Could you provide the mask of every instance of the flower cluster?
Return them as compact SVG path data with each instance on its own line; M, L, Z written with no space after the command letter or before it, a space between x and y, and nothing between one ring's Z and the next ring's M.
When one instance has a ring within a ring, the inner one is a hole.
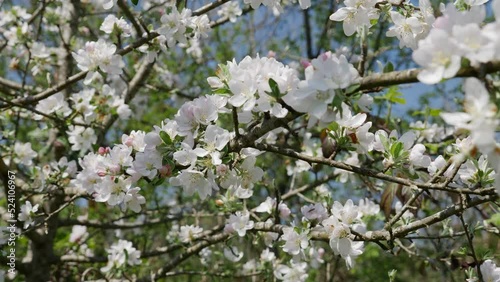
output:
M281 93L285 93L295 88L299 80L296 71L290 67L286 66L272 58L262 57L252 58L248 56L238 63L234 60L226 65L219 65L220 69L218 73L218 77L209 77L208 81L212 88L216 90L221 90L230 91L233 95L228 99L228 103L234 107L239 108L239 121L243 123L248 123L252 117L252 112L268 112L272 115L278 117L284 117L289 111L278 102Z
M90 84L95 78L100 76L98 69L106 73L118 75L122 73L122 69L125 65L121 56L115 53L116 51L116 45L107 42L102 38L97 41L86 42L84 49L80 49L76 52L71 53L77 62L77 66L83 71L88 71L83 84Z
M413 54L413 58L415 62L424 68L418 75L418 79L422 82L428 84L433 84L437 83L443 79L454 77L460 68L461 62L461 58L466 58L472 66L477 66L481 63L492 61L500 60L500 38L497 31L500 27L500 1L493 1L493 10L497 20L484 26L482 24L486 16L485 6L472 6L470 10L460 11L451 3L445 6L442 10L443 16L436 19L428 36L419 42L418 47Z
M114 146L113 149L105 148L100 148L98 154L92 153L86 155L79 163L82 169L77 176L72 182L75 187L92 195L97 202L106 202L111 206L119 205L124 211L128 208L136 212L141 211L141 204L145 204L145 198L139 194L140 188L132 185L142 177L154 178L162 167L162 158L155 148L159 143L159 137L154 133L145 134L144 132L137 132L133 131L130 135L123 135L121 144Z
M100 28L100 30L104 31L105 33L110 34L115 30L116 30L120 33L119 34L125 37L130 37L132 32L131 26L122 18L118 19L115 15L109 14L104 20Z
M428 0L419 0L419 10L413 12L406 15L396 11L390 11L390 17L395 25L389 28L386 34L389 37L397 37L400 42L399 44L399 48L408 47L412 49L416 49L420 40L426 37L435 19L432 7Z
M169 48L173 48L178 43L187 44L190 37L197 39L207 36L207 33L210 29L210 24L207 15L197 16L191 16L192 13L190 9L184 9L180 12L173 6L172 9L169 13L165 13L160 19L162 24L156 31L166 40L166 43Z
M378 19L379 15L379 10L374 5L379 1L375 0L344 0L345 7L339 9L329 17L330 20L335 21L343 22L343 26L344 32L346 36L351 36L358 30L362 28L368 28L372 26L371 20Z
M126 266L132 266L141 264L140 256L142 252L133 247L132 242L120 239L117 243L114 244L107 250L108 254L108 264L104 267L101 268L101 271L108 272L115 268L120 268Z
M357 83L359 79L359 75L356 69L349 63L344 55L338 57L330 52L327 52L312 60L310 64L305 70L305 80L299 82L297 87L282 98L290 106L300 112L307 113L313 117L313 120L319 120L329 122L333 120L334 113L332 109L327 106L332 103L335 96L335 90L346 88L351 85Z

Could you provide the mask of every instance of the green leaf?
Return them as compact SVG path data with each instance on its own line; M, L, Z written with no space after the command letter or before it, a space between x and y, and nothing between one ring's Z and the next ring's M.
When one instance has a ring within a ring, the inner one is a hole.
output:
M383 73L391 72L394 71L394 64L393 66L392 62L389 62L384 66Z
M392 144L390 152L391 152L391 154L394 158L398 158L401 154L402 151L404 147L402 142L394 142L396 143Z
M435 117L439 116L442 111L441 109L431 109L433 108L429 109L429 115Z
M406 100L403 98L403 94L399 91L397 86L391 86L388 91L385 95L386 99L390 102L393 103L406 104Z
M131 0L132 3L136 6L137 6L139 0Z
M494 214L490 219L486 220L496 226L500 226L500 213L498 213Z
M277 83L274 79L270 78L268 84L269 82L269 84L271 91L271 92L267 94L269 94L275 98L279 98L281 94L279 88L279 87Z
M348 95L354 93L360 88L360 84L352 84L354 85L350 85L346 90L346 94Z
M169 135L164 131L160 131L159 135L163 142L167 145L171 145L173 143Z

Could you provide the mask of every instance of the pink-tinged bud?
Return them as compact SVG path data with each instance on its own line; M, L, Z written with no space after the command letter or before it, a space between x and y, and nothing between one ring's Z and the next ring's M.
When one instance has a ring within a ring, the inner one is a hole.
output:
M161 177L168 177L172 175L172 168L171 166L167 164L167 165L162 166L158 171L159 171Z
M224 203L221 199L217 199L216 201L215 199L215 204L220 207L224 205Z
M131 137L127 137L126 141L125 139L124 145L129 146L127 147L131 147L133 144L134 139Z
M227 173L228 169L229 168L225 165L223 164L216 166L216 171L217 175L225 175Z
M268 58L275 58L276 57L276 53L274 51L270 50L269 51L267 55Z
M300 62L303 67L306 68L310 66L311 64L312 63L308 60L304 59L303 58Z
M80 32L81 32L86 35L89 35L90 33L90 29L86 27L82 27L80 28Z
M318 252L319 257L322 257L324 255L325 251L323 248L319 248L317 252Z
M99 147L98 152L99 155L106 155L104 154L109 153L110 149L109 147Z
M107 175L107 173L103 171L98 171L97 174L98 176L103 177Z
M116 164L112 165L109 168L110 172L113 172L111 173L116 174L120 172L121 170L121 166Z

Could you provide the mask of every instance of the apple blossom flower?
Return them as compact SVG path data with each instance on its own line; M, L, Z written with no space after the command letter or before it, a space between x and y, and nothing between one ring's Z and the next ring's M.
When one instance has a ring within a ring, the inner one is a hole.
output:
M272 214L274 209L276 205L276 200L275 198L267 197L265 201L260 204L260 205L256 207L255 211L260 213L264 213Z
M170 179L170 184L177 186L182 186L185 195L190 196L197 192L202 200L206 199L212 192L213 187L209 180L205 177L203 173L199 171L191 169L183 169L179 175Z
M192 149L190 145L186 143L182 142L184 143L181 143L182 150L176 151L173 155L173 159L179 164L183 166L189 166L189 168L194 168L195 165L198 157L202 157L207 155L207 152L201 148L198 148Z
M317 204L313 204L301 207L301 212L304 216L307 219L311 221L316 220L320 221L320 222L328 217L328 213L326 208L320 203L315 203Z
M130 24L126 22L123 18L123 17L119 19L114 15L113 14L109 14L104 20L100 27L100 31L101 30L108 34L111 34L115 28L120 32L120 35L127 37L131 36L132 30Z
M345 261L348 269L352 268L354 264L354 259L358 256L362 254L363 250L363 245L364 245L362 241L358 242L355 242L350 239L346 237L331 237L329 243L332 249L336 255L340 255Z
M72 145L71 149L74 151L86 151L91 149L92 145L96 143L97 137L94 130L90 127L77 126L71 125L66 132L68 135L68 141Z
M349 198L343 206L339 201L335 201L332 207L331 211L332 215L336 217L344 223L347 224L352 224L360 215L358 208L358 206L354 205L353 201Z
M358 209L359 213L363 216L377 215L380 211L380 205L377 204L371 200L367 198L363 199L361 199L359 200Z
M495 263L491 260L490 259L486 260L481 264L480 269L484 281L492 282L496 282L500 281L500 267L497 267Z
M244 211L238 211L234 214L230 215L229 219L226 221L226 225L224 231L229 233L236 232L237 232L240 237L242 237L246 235L246 231L254 228L254 222L250 220L250 213L246 210Z
M27 229L30 225L34 225L34 221L33 217L38 210L38 204L34 205L33 207L30 201L26 201L25 204L21 205L20 209L20 213L18 215L18 220L20 221L24 221L23 229Z
M162 156L156 150L152 149L153 150L146 150L143 152L137 152L135 156L135 160L133 161L132 166L133 170L141 175L150 179L154 178L157 175L158 171L162 166Z
M71 111L68 104L64 98L64 94L60 92L53 95L38 102L35 109L40 112L49 115L53 113L60 117L65 117L69 115ZM41 120L44 116L36 114L34 117L35 120Z
M263 261L269 262L273 262L276 257L273 251L272 252L269 248L265 248L267 249L263 250L260 256L260 259Z
M95 109L98 108L90 103L94 96L95 89L85 89L79 92L71 94L70 100L73 101L72 108L82 115L86 125L95 120L96 116Z
M451 38L447 32L441 29L433 28L427 37L419 42L418 48L412 53L413 60L418 64L424 68L418 75L419 82L420 81L427 84L434 84L444 79L454 77L460 68L460 51L455 41Z
M129 188L124 196L123 201L121 204L121 207L122 211L127 211L125 210L129 209L137 213L141 212L141 205L146 203L146 199L141 195L138 193L141 189L138 187L134 187L136 188Z
M423 32L423 27L421 21L417 18L412 16L407 18L398 12L392 11L390 13L391 18L395 25L395 26L390 27L386 34L389 37L397 37L400 41L399 48L408 47L412 49L417 49L417 35Z
M87 228L88 227L79 225L75 225L72 227L72 231L70 235L69 242L74 243L84 242L85 240L88 236Z
M189 225L185 225L180 227L180 231L179 236L181 242L187 243L192 241L198 237L203 231L203 228L199 227L200 226Z
M354 175L353 172L344 170L343 169L335 168L333 173L336 175L339 175L339 181L342 183L346 183L351 177L351 180ZM349 157L344 160L343 163L354 166L359 166L360 164L359 158L357 153L356 152L352 152L349 156Z
M222 128L215 125L208 125L205 131L204 137L202 140L203 144L200 150L201 153L197 155L200 156L210 155L212 158L212 165L218 165L222 163L222 161L220 158L220 151L222 151L229 141L231 137L230 133L226 130Z
M457 45L462 56L466 58L470 61L471 65L477 67L481 63L486 63L494 59L495 47L494 43L481 28L478 23L470 23L466 25L459 25L453 26L452 33L453 37L456 39Z
M441 113L441 116L444 120L447 123L454 126L458 129L465 129L471 132L472 143L484 154L490 153L496 146L495 134L497 125L499 124L499 120L495 117L497 112L497 108L490 100L488 92L482 83L477 78L467 78L464 83L464 90L465 94L464 107L465 112L445 113Z
M462 181L466 184L472 186L477 184L483 187L492 182L493 184L496 172L489 165L488 160L486 155L481 155L477 161L467 160L460 168L457 174Z
M191 9L183 9L180 14L176 7L173 7L170 13L164 14L160 19L162 24L160 28L157 29L157 32L165 37L167 44L169 48L173 48L177 43L187 44L186 32L191 20Z
M290 267L286 265L280 264L276 267L274 271L274 275L278 280L282 280L286 282L301 282L305 281L308 277L307 268L307 262L295 262L291 261L291 265Z
M309 245L308 232L304 231L299 233L292 227L284 227L282 237L281 235L281 240L286 242L282 247L284 251L292 255L298 255L302 249L306 249Z
M221 7L217 12L218 15L222 17L228 18L232 23L236 22L237 17L241 16L242 15L242 11L239 5L238 1L230 1L221 6Z
M335 21L343 21L343 29L346 36L350 36L354 34L358 29L365 27L369 28L371 25L370 21L379 18L379 11L375 8L376 0L345 0L344 3L347 6L339 9L329 17L330 20Z
M26 166L30 166L33 165L33 159L37 157L37 153L33 150L32 149L31 144L30 142L26 143L15 142L14 147L14 157L15 155L14 161L18 163L22 164Z
M117 243L113 244L107 251L108 255L108 264L104 267L101 268L101 271L108 272L114 268L119 268L125 266L132 266L141 264L140 256L142 252L133 247L132 242L120 239Z
M83 71L89 71L84 81L84 84L89 84L93 79L95 75L100 75L97 71L98 68L105 73L118 75L122 73L122 69L125 65L120 55L116 54L116 46L113 44L105 42L104 39L99 39L97 42L93 41L86 43L84 48L72 53L73 57L77 62L77 66Z
M291 91L282 98L290 106L299 112L308 113L319 120L324 120L328 112L328 106L332 101L335 96L334 89L346 88L359 80L359 74L352 64L348 62L344 55L336 56L330 52L326 52L310 62L312 64L305 69L305 80L298 83L298 88Z
M371 105L373 104L374 100L372 96L368 94L362 94L357 102L358 105L362 111L369 112L370 110Z

